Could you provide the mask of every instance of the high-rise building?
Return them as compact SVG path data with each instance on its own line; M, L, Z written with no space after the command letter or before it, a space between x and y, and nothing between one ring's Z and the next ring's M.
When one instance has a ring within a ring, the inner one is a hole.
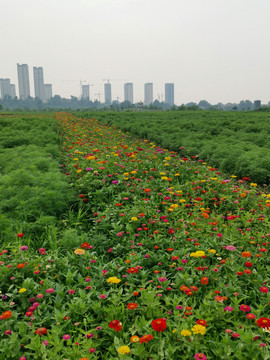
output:
M144 86L144 105L151 105L149 104L153 103L153 83L146 83Z
M45 102L48 102L52 97L52 84L44 84L44 98Z
M5 79L1 78L0 81L0 91L2 100L5 96L11 96L11 88L10 79Z
M30 92L29 77L28 65L27 64L23 64L21 65L17 63L18 82L19 86L19 98L26 99L30 96Z
M44 86L43 68L41 67L33 67L34 81L35 98L39 98L40 100L45 101Z
M166 83L165 86L165 103L170 105L174 105L174 83Z
M90 96L90 92L89 90L90 86L88 85L81 85L81 99L85 99L89 100Z
M16 96L16 89L15 84L10 84L10 96L13 98L17 97Z
M109 83L105 83L104 86L105 100L105 104L110 105L111 105L111 84Z
M129 101L132 105L133 103L133 83L125 83L124 86L124 99L125 101Z

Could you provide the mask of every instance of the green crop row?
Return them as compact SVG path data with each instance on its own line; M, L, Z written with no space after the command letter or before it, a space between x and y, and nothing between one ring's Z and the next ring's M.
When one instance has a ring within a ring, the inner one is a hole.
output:
M28 232L33 240L41 242L41 235L56 224L58 218L68 206L71 195L68 183L64 175L60 170L61 154L59 147L59 138L53 116L41 114L28 115L20 115L0 116L0 192L1 196L0 207L0 229L1 239L10 241L15 234L23 230Z
M244 113L204 111L192 112L194 111L178 112L166 111L168 112L139 112L81 113L81 116L94 117L99 121L110 125L114 125L141 138L146 138L156 142L161 146L188 155L196 155L226 173L234 174L240 177L250 177L251 180L260 184L269 184L270 180L270 117L268 113L248 112Z

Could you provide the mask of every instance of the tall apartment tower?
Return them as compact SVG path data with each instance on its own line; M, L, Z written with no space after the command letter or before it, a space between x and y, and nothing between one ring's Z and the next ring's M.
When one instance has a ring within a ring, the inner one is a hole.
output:
M165 103L170 105L174 105L174 83L166 83L165 86Z
M111 85L110 83L106 83L104 84L105 100L105 104L110 105L111 105Z
M132 105L133 103L133 83L125 83L124 86L124 99L125 101L129 101Z
M44 84L44 96L45 102L48 102L52 97L52 84Z
M11 96L11 88L10 79L5 79L1 78L0 81L0 92L1 96L0 96L3 100L5 96Z
M35 98L39 98L40 100L45 101L44 86L43 68L41 67L33 67L34 81Z
M151 105L149 104L153 103L153 83L146 83L144 86L144 105Z
M10 84L10 94L12 98L15 98L16 96L16 89L15 84Z
M90 96L90 92L89 90L90 86L88 85L81 85L81 99L88 99L89 101Z
M17 62L18 85L19 83L19 98L23 99L27 99L30 95L29 75L28 66L29 65L25 64L20 65Z

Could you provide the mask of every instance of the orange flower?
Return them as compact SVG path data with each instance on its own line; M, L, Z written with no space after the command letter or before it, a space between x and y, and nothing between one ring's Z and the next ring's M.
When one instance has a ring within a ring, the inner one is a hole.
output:
M10 311L6 311L2 314L2 318L5 319L7 319L11 317L12 316L12 312Z
M138 336L134 335L135 336L132 336L130 340L132 343L136 343L140 341L138 340L140 340Z
M248 256L248 258L252 257L252 254L250 252L246 251L244 251L243 253L242 251L242 255L241 253L242 257L247 258Z
M23 268L25 265L22 263L21 263L17 265L17 268Z
M149 188L147 188L145 189L144 190L145 193L150 193L151 191L151 189Z

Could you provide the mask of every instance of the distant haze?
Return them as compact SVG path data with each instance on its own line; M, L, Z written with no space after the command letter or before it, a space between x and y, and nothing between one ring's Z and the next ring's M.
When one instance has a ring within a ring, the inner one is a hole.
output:
M94 84L90 89L90 99L98 98L96 94L101 93L101 100L104 101L104 83L101 79L110 79L112 86L112 99L124 100L124 82L134 82L134 102L143 100L144 83L153 82L154 100L164 93L164 83L175 83L175 104L179 104L205 99L213 104L220 102L237 102L248 99L252 101L259 99L264 103L270 102L270 0L45 0L0 0L1 16L0 27L1 39L0 78L10 78L12 83L16 83L16 92L18 96L17 63L29 65L31 96L34 96L33 77L33 66L43 66L45 83L53 83L53 95L57 94L63 97L80 96L80 80Z

